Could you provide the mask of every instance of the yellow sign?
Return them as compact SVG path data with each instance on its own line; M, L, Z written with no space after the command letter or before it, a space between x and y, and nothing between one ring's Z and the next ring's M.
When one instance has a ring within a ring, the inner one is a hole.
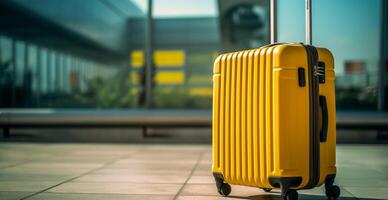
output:
M190 96L212 96L212 88L190 88L189 91Z
M131 52L131 57L130 55L131 60L130 62L131 66L135 68L139 68L143 66L144 66L145 61L144 58L144 52L140 50L135 50Z
M181 50L160 50L154 52L154 62L157 68L158 67L182 67L185 63L185 52Z
M131 72L130 77L131 75L131 83L134 84L139 84L140 80L140 74L137 72Z
M185 79L185 74L181 71L176 71L172 72L168 71L169 72L158 72L155 77L155 82L158 84L183 84Z
M212 75L210 74L211 75L205 74L193 74L195 75L191 75L188 79L188 83L191 84L211 84L212 82Z
M133 95L137 95L139 93L139 89L135 87L132 87L131 90L131 94Z

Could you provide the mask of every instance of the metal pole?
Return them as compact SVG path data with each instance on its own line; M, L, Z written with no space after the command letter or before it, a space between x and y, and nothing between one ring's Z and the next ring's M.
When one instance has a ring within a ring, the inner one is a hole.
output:
M14 39L12 39L12 55L11 59L12 67L12 78L11 85L12 83L11 94L11 107L16 107L16 83L17 79L16 60L16 40Z
M51 77L52 79L51 75L52 71L51 66L52 68L51 63L51 59L52 53L49 48L48 50L47 48L46 59L46 83L47 87L45 88L47 88L46 95L50 96L51 88ZM48 101L48 105L50 105L50 98L47 99L49 99Z
M23 85L23 87L26 91L23 101L24 105L23 106L27 108L32 99L31 98L31 78L33 77L29 77L32 75L30 70L29 61L29 45L26 41L25 43L24 48L24 60L22 85Z
M36 107L40 107L41 106L40 101L42 90L42 65L41 50L42 52L41 47L37 46L37 50L36 54L37 58L36 63L37 64L36 69L36 73L37 91L36 93L37 97Z
M28 50L28 46L29 46L27 42L25 42L24 49L24 58L23 73L22 85L25 86L27 85L25 84L29 84L24 81L27 81L23 78L25 78L24 76L27 72L29 70L29 66L27 65L29 65L28 60L29 60L28 55L29 51Z
M270 3L270 40L271 44L278 42L277 41L277 26L276 9L276 0L271 0Z
M388 6L386 5L388 5L386 1L382 1L381 4L381 20L380 49L380 60L379 64L378 89L378 94L377 107L378 111L384 111L385 107L385 101L386 97L385 90L385 60L387 59L385 56L388 43L388 39L386 35L388 35L387 30L388 32L388 30L386 26L388 18L387 10Z
M54 71L55 69L54 78L54 83L55 87L54 92L58 93L60 92L59 89L59 85L60 69L61 69L60 66L60 56L59 52L56 52L55 55L55 62Z
M305 16L306 34L306 39L305 43L309 45L313 44L312 43L312 36L311 34L312 30L311 15L312 7L311 0L306 0L305 10L306 10Z
M153 23L152 14L153 0L148 0L148 6L146 24L146 31L145 36L146 34L145 43L145 52L146 58L145 79L145 106L146 108L150 108L152 104L152 64L153 66L152 57L152 41L153 33L152 35L153 29Z

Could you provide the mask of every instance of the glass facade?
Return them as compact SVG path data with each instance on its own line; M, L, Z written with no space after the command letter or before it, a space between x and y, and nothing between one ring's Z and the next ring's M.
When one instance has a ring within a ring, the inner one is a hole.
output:
M384 59L381 55L383 38L387 33L383 31L382 20L382 7L383 1L379 0L364 1L362 0L314 0L312 3L312 41L313 45L327 48L333 53L335 61L336 83L336 97L338 110L374 111L378 110L379 87L384 87L379 84L379 71L381 63L380 61ZM305 0L292 1L278 0L277 15L278 22L277 27L278 31L277 33L278 41L285 42L304 42L305 38Z
M157 109L164 108L180 109L184 108L203 109L210 109L212 101L212 67L214 59L219 53L221 49L220 40L220 35L216 0L186 1L177 1L172 5L170 1L160 0L155 0L153 4L152 37L152 78L153 82L152 89L152 107ZM140 107L145 104L145 93L144 88L146 76L145 73L146 61L144 45L132 45L130 55L131 79L132 87L131 91L132 95L137 97L137 106ZM134 35L144 42L143 34L144 28L138 20L132 20L133 27L140 27Z
M131 109L144 107L145 97L145 84L147 16L147 0L116 1L112 0L69 1L49 0L39 0L44 3L37 4L36 0L27 1L19 0L0 1L0 16L3 20L0 24L0 108L100 108L104 109L121 108ZM269 43L269 0L256 1L204 0L195 1L191 0L153 0L153 9L151 41L152 53L152 108L179 108L210 109L212 92L212 64L216 56L224 52L258 47ZM312 22L313 44L331 49L335 57L337 106L338 110L377 111L388 104L385 97L387 88L387 27L387 14L382 8L388 6L381 0L313 0ZM277 0L277 41L282 42L304 42L305 35L304 0Z
M104 102L100 102L104 97L99 93L105 88L101 86L108 86L112 80L117 79L117 75L120 68L116 68L108 65L99 63L69 54L5 36L0 36L1 60L2 66L0 80L1 88L0 92L1 96L1 107L5 108L9 107L24 108L72 108L95 107L104 107Z
M100 1L96 0L88 1L42 1L38 4L35 0L29 1L10 0L0 2L0 15L2 19L0 34L0 62L1 66L0 77L0 107L5 108L129 108L136 107L136 99L129 92L131 87L129 74L130 70L128 53L131 46L129 20L137 20L144 24L144 12L132 1Z

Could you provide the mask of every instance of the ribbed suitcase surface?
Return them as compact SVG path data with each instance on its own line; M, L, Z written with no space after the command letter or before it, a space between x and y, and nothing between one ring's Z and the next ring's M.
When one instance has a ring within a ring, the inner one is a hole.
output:
M253 134L259 132L259 127L261 128L260 132L264 132L266 120L260 121L263 123L260 127L258 118L260 113L264 120L265 109L270 109L265 103L265 93L271 92L265 90L265 74L270 73L270 70L265 70L264 62L260 63L263 67L259 67L260 50L252 50L250 51L239 52L222 55L215 68L214 82L218 82L220 86L215 88L214 101L214 119L213 132L218 134L213 134L214 148L214 168L219 169L230 183L238 184L255 185L262 182L259 177L266 177L266 166L271 167L270 162L266 157L266 153L272 153L266 151L265 147L270 145L271 137L266 138L264 134ZM272 157L269 154L268 158Z

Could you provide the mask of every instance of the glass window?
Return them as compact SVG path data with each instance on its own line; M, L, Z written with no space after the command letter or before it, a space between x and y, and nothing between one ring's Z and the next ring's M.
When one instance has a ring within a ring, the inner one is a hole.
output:
M276 0L277 4L277 9L276 13L277 21L277 42L305 42L305 0L295 0L291 1L287 0ZM316 0L314 1L320 1Z
M334 56L335 61L336 81L336 88L337 108L340 110L377 110L378 75L381 46L381 8L382 4L381 0L372 0L368 1L358 0L314 0L313 3L312 27L313 37L313 45L320 46L330 49Z
M383 33L382 31L383 35L382 34L383 40L382 38L383 43L382 54L383 58L381 59L382 61L382 66L384 74L382 74L383 79L383 83L384 87L383 90L384 94L382 104L386 112L387 110L388 112L388 5L387 1L383 1Z
M12 41L10 38L6 37L0 37L0 96L3 98L0 98L0 107L11 107L12 105L12 94L13 82L14 84L12 77L13 71L12 66L13 68L12 49Z
M48 90L48 84L47 86L48 78L48 71L47 60L48 54L46 49L41 49L40 56L40 64L39 68L40 78L40 89L42 97L47 94Z
M153 62L154 74L153 107L158 108L188 108L211 109L211 92L212 88L211 81L213 62L215 57L221 50L221 33L219 29L219 23L221 15L219 11L218 1L212 0L201 0L199 1L187 0L182 1L178 0L170 1L162 0L155 0L153 6L154 21L153 22L154 29L153 40ZM135 69L131 75L132 82L139 86L133 89L133 93L140 92L139 99L141 102L145 98L141 96L143 91L142 82L144 82L144 69L136 66L141 65L141 61L144 54L136 50L131 53L133 58L132 67Z
M1 98L0 107L12 107L71 108L134 108L139 105L135 103L137 97L130 92L133 86L130 81L129 53L134 49L144 50L144 36L146 4L147 0L138 0L118 1L110 0L102 1L98 0L80 1L34 0L28 1L12 0L3 5L9 12L0 14L5 23L14 23L14 19L23 20L23 23L15 23L10 26L5 26L0 34L0 88ZM1 34L7 32L7 37Z
M213 0L158 0L154 0L153 5L153 16L157 18L175 18L198 17L216 17L218 14L217 5L217 1Z
M381 46L381 12L382 0L376 0L367 1L359 0L314 0L312 3L312 41L313 45L327 48L333 53L335 61L336 83L336 90L337 108L340 110L377 110L378 84L378 74ZM278 42L305 42L305 0L288 1L284 0L277 0L277 36Z
M15 63L14 65L15 69L15 74L14 81L17 88L17 92L20 92L21 87L23 83L23 77L25 65L25 43L20 41L16 41L16 48Z

